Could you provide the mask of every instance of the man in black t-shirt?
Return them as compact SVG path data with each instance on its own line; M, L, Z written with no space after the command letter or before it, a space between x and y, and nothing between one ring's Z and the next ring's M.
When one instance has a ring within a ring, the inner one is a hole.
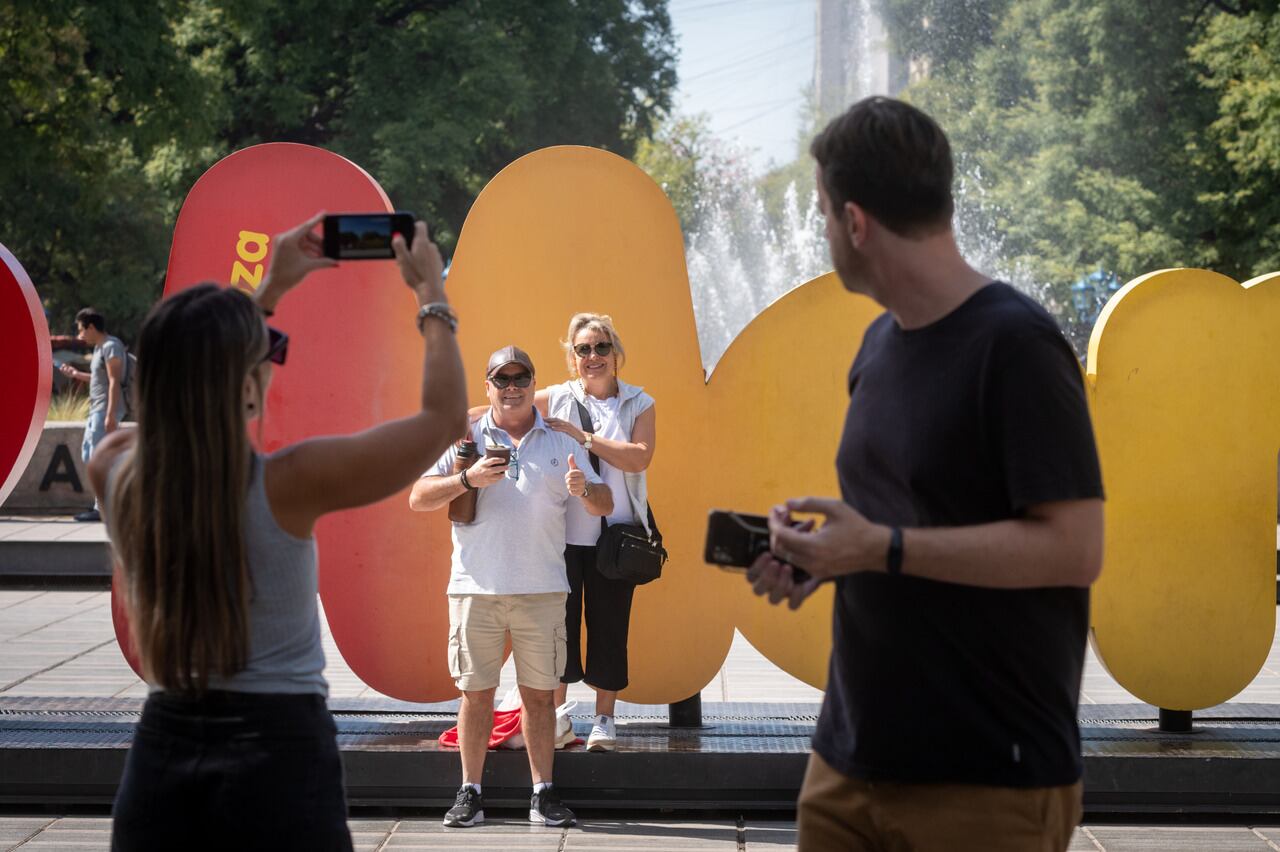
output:
M749 573L756 592L798 607L821 581L835 580L836 596L828 688L798 806L800 849L1066 850L1081 813L1081 756L1076 714L1088 622L1088 588L1101 570L1103 518L1101 478L1079 365L1055 323L1036 302L972 269L959 253L951 227L953 169L949 143L935 121L906 103L869 97L835 120L812 142L832 261L846 289L868 295L887 310L869 326L849 375L850 400L836 463L842 499L797 498L771 512L772 552L759 558ZM791 512L822 514L820 527L792 526ZM796 584L789 565L805 568L813 579Z

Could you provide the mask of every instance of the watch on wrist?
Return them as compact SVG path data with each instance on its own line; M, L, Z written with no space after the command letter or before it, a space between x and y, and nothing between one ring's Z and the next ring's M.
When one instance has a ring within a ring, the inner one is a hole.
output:
M890 542L886 558L886 573L890 575L898 575L902 574L903 550L903 537L901 529L895 526L890 529Z
M583 441L582 446L589 451L591 451L593 442L593 433L587 432Z

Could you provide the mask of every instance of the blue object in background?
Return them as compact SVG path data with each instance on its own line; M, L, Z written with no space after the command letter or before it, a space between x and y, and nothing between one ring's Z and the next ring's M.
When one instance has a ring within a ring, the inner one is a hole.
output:
M1078 321L1085 325L1092 326L1096 321L1102 308L1115 292L1121 288L1122 283L1116 273L1103 270L1100 265L1097 270L1078 279L1070 288L1073 307Z

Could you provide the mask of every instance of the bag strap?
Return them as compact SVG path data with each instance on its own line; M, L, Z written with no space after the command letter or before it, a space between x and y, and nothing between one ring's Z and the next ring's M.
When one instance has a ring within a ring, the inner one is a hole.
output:
M581 401L574 397L574 401L577 409L582 428L585 432L594 434L594 427L589 412ZM591 464L596 473L600 476L600 466L599 459L593 451L589 451L589 456Z
M651 534L651 539L660 545L662 541L662 537L655 520L651 505L647 504L646 506L648 514L649 527Z
M574 396L574 400L583 430L588 433L594 434L594 427L589 412L581 400ZM597 475L601 476L599 459L593 451L589 451L589 456L590 462ZM608 525L604 516L600 517L601 533L602 535L606 532Z
M594 434L593 424L589 412L583 403L575 395L574 400L582 427L585 432ZM661 544L662 536L658 529L651 505L646 504L648 523L651 539ZM594 470L600 475L599 460L594 452L589 452L590 459ZM606 520L602 516L601 521L602 534L608 527Z

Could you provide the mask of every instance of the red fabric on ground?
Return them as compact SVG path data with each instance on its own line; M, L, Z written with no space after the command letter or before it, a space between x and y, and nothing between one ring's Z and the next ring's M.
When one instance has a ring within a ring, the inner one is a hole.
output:
M488 749L495 749L514 736L521 733L521 708L510 710L495 710L495 718L488 744ZM454 726L441 734L438 738L438 743L442 746L450 748L459 748L458 735L458 727ZM575 746L584 744L584 739L576 738L567 744Z
M497 748L502 743L521 731L521 707L511 710L499 710L495 711L494 725L488 743L488 749ZM459 748L457 725L440 734L438 741L440 745L453 748Z

